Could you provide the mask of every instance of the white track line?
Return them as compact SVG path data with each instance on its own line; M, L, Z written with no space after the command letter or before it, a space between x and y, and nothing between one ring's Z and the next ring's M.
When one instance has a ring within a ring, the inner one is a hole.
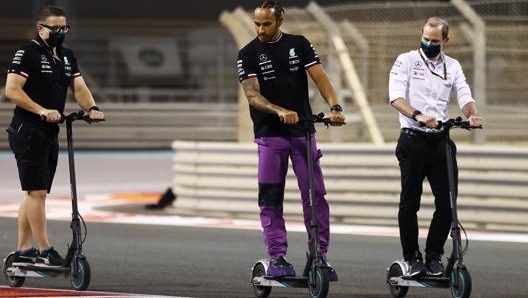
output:
M79 199L79 212L87 222L102 222L159 225L238 229L261 230L259 220L252 220L221 218L191 217L175 215L147 215L101 210L101 207L109 207L122 205L130 202L122 200L112 200L112 196L108 194L100 194L96 195L88 195ZM330 231L334 234L398 237L399 231L397 227L390 227L359 225L333 224ZM528 243L528 233L504 233L467 230L469 240ZM69 198L54 198L47 201L47 218L55 220L71 220L71 204ZM13 201L0 202L0 216L16 218L18 212L19 202ZM304 223L288 221L286 226L290 232L305 232ZM421 229L420 234L421 238L427 236L427 230Z

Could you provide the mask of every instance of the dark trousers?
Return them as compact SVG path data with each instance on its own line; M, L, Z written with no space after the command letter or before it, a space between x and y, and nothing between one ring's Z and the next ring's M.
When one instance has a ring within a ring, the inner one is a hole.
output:
M429 227L426 244L426 261L441 257L444 252L444 245L449 233L451 224L451 216L445 142L449 141L452 154L455 183L455 198L457 191L458 171L456 157L456 147L453 141L447 138L445 134L431 135L402 130L396 149L396 155L398 159L401 173L401 191L398 218L401 244L404 258L408 260L419 250L418 239L418 224L417 213L420 207L421 196L423 191L423 182L426 177L434 196L435 211Z

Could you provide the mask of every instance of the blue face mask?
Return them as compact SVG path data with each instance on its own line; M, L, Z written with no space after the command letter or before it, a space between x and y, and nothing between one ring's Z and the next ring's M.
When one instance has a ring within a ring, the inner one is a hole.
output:
M441 49L441 45L440 43L436 44L434 44L431 42L425 42L423 39L420 44L420 46L426 56L430 59L434 58L435 57L440 53Z

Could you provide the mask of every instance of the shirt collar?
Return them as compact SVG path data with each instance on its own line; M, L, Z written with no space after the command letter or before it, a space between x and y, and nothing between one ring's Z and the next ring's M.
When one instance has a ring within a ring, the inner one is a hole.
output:
M276 40L270 41L266 43L269 44L273 44L278 42L282 39L283 35L283 32L281 31L279 31L279 35Z

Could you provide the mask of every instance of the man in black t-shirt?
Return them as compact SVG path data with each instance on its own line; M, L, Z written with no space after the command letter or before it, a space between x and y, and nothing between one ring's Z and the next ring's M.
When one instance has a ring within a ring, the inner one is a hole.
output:
M39 10L36 28L36 37L16 52L9 67L6 82L5 94L15 105L13 118L8 128L9 145L15 156L22 190L26 192L18 212L18 245L13 262L40 263L51 266L64 266L64 260L48 241L45 210L45 198L50 191L58 160L58 123L61 119L64 110L67 92L70 87L79 106L86 111L91 119L103 119L104 115L95 104L94 100L79 71L76 59L72 51L62 46L66 34L70 28L66 23L65 11L55 6L46 6ZM33 247L33 237L38 248Z
M303 36L283 33L279 28L282 24L284 10L279 2L271 1L262 1L254 11L254 21L257 37L239 51L237 62L239 79L250 104L250 114L254 127L255 142L258 146L258 180L259 188L258 201L264 240L271 261L267 274L274 276L295 276L294 267L284 259L287 252L287 235L283 215L284 186L290 157L301 193L305 225L308 232L310 246L313 242L310 234L311 218L309 196L309 186L306 153L306 129L310 129L313 148L315 201L320 235L320 254L325 261L329 243L329 206L324 196L326 192L319 160L322 155L315 142L315 129L312 121L312 112L309 101L307 72L315 83L324 98L330 107L330 120L337 125L344 123L344 117L334 89L320 62L319 58L310 42ZM335 271L331 270L330 279L337 280Z

